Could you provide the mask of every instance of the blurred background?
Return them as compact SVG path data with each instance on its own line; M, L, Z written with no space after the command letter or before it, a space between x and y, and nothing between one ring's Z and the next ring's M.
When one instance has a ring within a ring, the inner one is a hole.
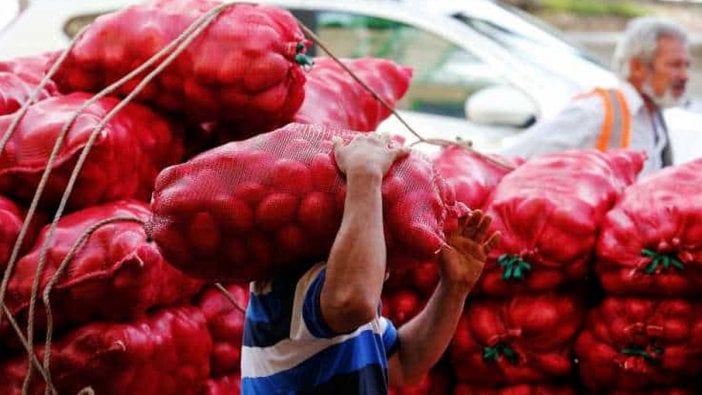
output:
M690 33L693 61L689 91L690 97L702 98L702 0L498 0L495 2L513 6L536 17L543 22L547 29L557 29L556 33L563 36L562 38L587 51L603 64L608 65L615 44L620 31L625 27L628 20L634 17L644 15L657 15L669 17L687 28ZM19 12L27 7L32 0L0 0L0 33L17 16ZM470 6L471 0L455 0L455 2ZM431 0L424 1L431 6ZM94 0L95 4L102 0Z
M691 96L702 97L702 0L504 0L500 3L510 4L533 15L563 32L566 40L585 49L604 64L609 63L619 32L624 29L628 20L634 17L645 15L656 15L668 17L678 22L687 29L690 35L693 60L689 90Z

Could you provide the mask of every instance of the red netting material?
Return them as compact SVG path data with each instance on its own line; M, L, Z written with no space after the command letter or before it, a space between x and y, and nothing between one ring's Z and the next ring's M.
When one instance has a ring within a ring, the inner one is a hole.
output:
M608 213L602 225L602 231L598 240L596 269L603 286L608 292L624 295L681 296L702 296L702 159L662 170L626 189L618 204Z
M450 145L442 148L432 159L436 169L444 178L449 185L455 190L456 200L466 205L472 209L482 209L491 193L504 176L516 168L523 161L500 157L497 159L513 167L502 166L488 159L483 155L473 152L458 145Z
M595 150L575 150L534 158L505 176L494 191L486 207L493 220L493 229L501 231L502 237L500 243L491 253L477 287L481 291L494 295L510 295L516 292L531 292L555 289L571 281L584 279L589 270L600 225L606 213L614 204L625 187L633 183L642 167L645 156L643 152L623 150L612 150L603 153Z
M24 208L18 205L8 198L0 196L0 272L5 269L10 257L24 220L26 214ZM28 229L28 232L22 244L23 248L20 251L21 254L31 247L36 236L46 219L45 217L40 215L36 217Z
M33 91L39 84L43 77L45 68L49 58L55 55L49 53L30 57L22 57L9 60L0 61L0 115L11 114L17 110L30 98ZM37 100L42 100L58 94L57 88L53 82L50 82L38 92Z
M582 302L582 298L572 294L545 293L530 295L517 295L510 298L475 299L469 304L460 320L449 350L456 377L460 381L480 386L488 386L530 383L546 383L569 378L575 367L572 352L573 343L585 317L585 307Z
M153 81L136 98L161 110L181 114L194 122L230 121L232 138L240 131L270 130L289 121L303 101L305 74L296 62L296 55L304 51L307 42L292 15L284 10L264 5L238 4L226 9ZM116 81L137 67L183 33L189 25L223 2L207 0L158 0L124 8L117 12L100 17L86 31L55 76L56 83L65 91L97 91ZM119 89L118 94L126 95L142 80L142 74Z
M240 281L265 278L281 270L289 270L326 258L341 221L345 192L344 182L333 158L332 137L337 136L349 141L356 132L317 125L291 124L283 128L240 142L230 143L202 154L184 164L170 167L159 174L153 195L151 232L160 249L170 262L189 274L209 279ZM420 257L432 257L444 241L443 224L447 216L456 214L454 208L443 199L448 194L439 182L428 159L417 153L413 153L395 164L384 180L382 189L387 239L390 251L401 250Z
M315 63L308 75L308 80L305 86L305 100L294 118L295 122L328 125L359 131L375 131L379 124L391 114L390 110L381 103L334 60L330 58L316 58ZM387 59L362 58L353 60L345 59L341 60L349 69L388 104L392 107L403 97L409 87L412 70L408 67L401 66Z
M702 359L699 354L702 349L702 306L698 301L673 298L664 298L608 297L598 306L589 312L586 325L577 340L575 350L580 363L580 375L586 387L594 393L603 391L622 390L638 394L658 388L662 390L666 387L697 387L697 394L700 389L699 373L702 369Z
M63 329L94 321L107 319L120 320L136 317L154 308L181 302L193 295L201 288L202 282L186 276L166 263L153 244L148 242L142 225L134 222L118 222L100 227L76 253L53 287L50 300L54 319L54 328ZM85 209L63 217L59 222L54 237L48 247L47 262L42 273L39 296L56 272L77 240L90 226L104 219L121 216L130 216L146 221L150 216L150 212L144 203L133 201L122 201ZM8 293L5 302L11 312L23 326L27 321L28 307L34 278L48 229L48 225L40 234L34 248L19 260L8 285ZM0 330L1 344L17 347L18 341L9 326L7 320L3 320ZM41 334L46 325L44 308L41 304L33 321Z
M165 310L127 322L93 322L70 333L54 343L51 349L52 370L55 386L59 394L75 394L87 386L91 386L95 394L129 394L152 395L172 394L199 395L209 375L209 362L211 343L204 316L197 307L179 307ZM0 392L4 395L20 395L27 369L26 356L5 360L0 363ZM36 374L27 394L34 395L44 394L44 382ZM43 346L35 348L39 359L43 358Z
M137 104L130 104L117 114L100 133L77 180L68 205L73 210L104 202L134 197L148 202L155 177L162 168L181 160L183 149L180 134L173 124L147 108ZM0 191L24 202L31 202L56 141L64 125L81 105L92 97L86 93L74 93L66 96L56 96L32 105L10 138L0 157ZM103 98L82 112L69 130L52 168L52 172L42 199L43 206L53 208L59 203L81 151L85 147L92 132L106 114L120 102L116 98ZM0 116L0 132L4 134L12 121L13 115Z

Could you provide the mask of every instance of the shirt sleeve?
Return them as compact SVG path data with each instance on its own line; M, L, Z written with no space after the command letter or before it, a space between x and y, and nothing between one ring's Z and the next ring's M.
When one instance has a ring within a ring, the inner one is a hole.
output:
M500 153L506 156L520 156L528 158L556 152L578 149L595 148L596 140L600 133L604 120L604 105L598 96L593 95L572 100L557 114L552 118L537 123L512 140L508 146L502 149Z
M332 330L325 321L322 315L320 301L321 291L325 280L326 268L319 271L316 277L309 286L305 295L302 311L304 321L310 332L314 336L320 338L330 338L339 335Z
M381 323L381 327L385 327L382 336L383 344L385 348L385 352L388 359L399 349L400 341L397 330L393 323L388 319L384 317L380 318Z

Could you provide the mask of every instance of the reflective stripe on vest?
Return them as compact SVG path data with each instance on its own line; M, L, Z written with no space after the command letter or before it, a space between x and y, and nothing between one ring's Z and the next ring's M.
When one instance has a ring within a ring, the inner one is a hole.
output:
M622 92L618 89L609 89L597 88L592 92L598 95L602 98L604 107L604 120L603 125L596 143L596 148L602 152L612 147L617 148L628 148L630 145L631 123L631 115L626 101Z

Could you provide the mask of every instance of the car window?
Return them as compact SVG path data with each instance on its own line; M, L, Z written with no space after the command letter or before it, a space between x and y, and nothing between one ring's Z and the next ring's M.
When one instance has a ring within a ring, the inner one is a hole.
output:
M482 88L507 82L496 70L468 51L434 34L397 21L348 12L300 10L292 10L298 19L314 31L322 41L336 56L344 58L375 57L392 59L400 64L412 67L413 75L409 91L398 105L399 108L421 112L465 118L464 106L467 99ZM64 32L72 38L80 29L94 20L100 14L87 14L73 17L64 25ZM313 55L325 55L313 46L311 50Z
M561 38L562 34L530 15L517 9L503 6L492 2L491 6L473 10L469 12L460 11L450 15L477 32L508 50L510 54L542 75L560 79L562 83L575 84L574 89L579 90L594 85L600 85L612 75L607 76L607 67L585 51L573 45Z
M314 29L324 44L333 51L336 56L345 58L378 57L391 59L399 63L413 68L413 77L410 89L400 104L399 108L464 118L464 106L466 99L479 90L488 86L507 83L496 71L473 54L434 34L396 21L353 13L332 11L300 12L294 11L296 15Z

